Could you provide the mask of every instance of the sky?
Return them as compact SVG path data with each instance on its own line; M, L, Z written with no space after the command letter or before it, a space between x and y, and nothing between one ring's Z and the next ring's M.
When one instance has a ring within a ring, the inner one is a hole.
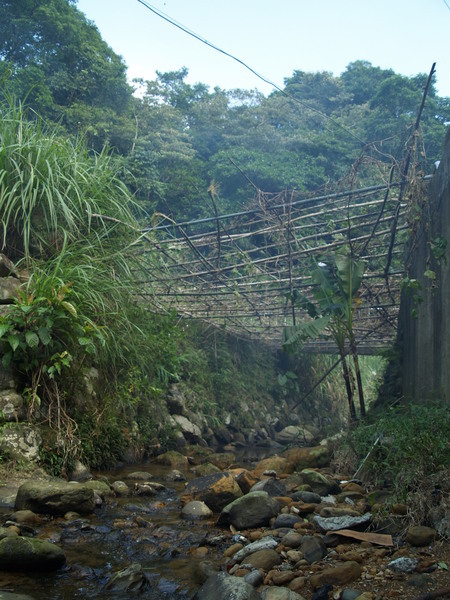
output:
M338 77L352 61L365 60L382 68L391 68L397 73L408 76L429 72L435 61L438 95L450 97L450 0L148 0L148 4L221 49L242 61L263 77L281 87L294 71L328 71ZM198 82L225 89L257 89L266 94L274 90L241 64L195 39L153 13L137 0L78 0L77 6L98 28L103 38L127 64L129 78L156 79L156 71L165 73L187 67L189 71L188 82L192 84Z

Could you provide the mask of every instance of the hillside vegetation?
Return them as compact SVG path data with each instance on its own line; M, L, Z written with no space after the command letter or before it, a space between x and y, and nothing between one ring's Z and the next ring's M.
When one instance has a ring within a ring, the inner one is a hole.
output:
M328 358L288 356L231 336L203 323L181 323L175 311L154 315L140 299L140 282L158 258L155 252L143 255L138 244L157 212L180 220L210 216L213 209L208 191L213 181L219 213L238 211L252 199L255 187L271 193L291 189L308 194L331 187L331 183L354 176L353 164L373 160L388 166L401 160L428 74L406 77L363 61L352 62L340 76L296 70L285 79L285 88L266 97L253 90L211 90L203 83L187 84L188 69L158 74L156 80L127 83L125 64L102 39L96 27L85 19L73 0L0 0L0 118L0 203L2 254L13 263L9 275L22 284L14 300L0 316L0 333L3 369L13 370L26 403L25 420L47 424L41 457L56 473L69 468L78 457L99 469L132 452L134 460L178 443L166 403L171 394L180 394L185 412L200 427L206 441L224 443L246 430L246 441L270 435L291 422L307 422L320 429L341 424L348 417L338 385L322 384L292 416L290 409L326 368ZM439 97L432 83L421 125L423 142L417 168L427 173L438 158L450 114L450 99ZM374 175L371 169L358 171L358 185L369 185ZM378 375L367 365L365 377L373 381Z

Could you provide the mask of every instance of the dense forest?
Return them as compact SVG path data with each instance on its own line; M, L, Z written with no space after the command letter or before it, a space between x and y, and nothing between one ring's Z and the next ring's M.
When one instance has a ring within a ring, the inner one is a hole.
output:
M0 56L3 75L11 92L46 121L57 123L66 134L83 137L90 148L100 151L106 143L122 158L128 187L137 200L150 214L155 210L171 214L179 220L212 213L206 190L213 179L218 183L221 199L220 212L232 211L246 202L253 192L249 181L264 191L273 192L289 189L310 192L343 178L361 153L376 153L381 160L400 159L414 122L428 74L406 77L363 61L354 61L338 78L327 72L309 73L299 69L286 76L283 90L275 91L266 97L254 90L209 88L200 82L193 85L186 82L187 67L168 73L158 73L156 80L127 82L126 65L102 39L94 24L88 21L72 1L57 0L42 2L20 0L2 3L2 21L0 25ZM446 125L450 119L450 99L437 96L435 88L431 86L421 124L425 142L423 159L426 170L439 158Z
M272 408L275 423L289 394L294 396L305 371L317 369L317 359L309 358L295 368L288 359L239 342L200 323L181 327L175 314L156 316L135 303L140 270L150 266L132 249L140 228L150 225L156 212L180 221L210 216L213 209L208 192L213 181L219 213L238 211L252 199L255 188L274 193L289 189L308 194L327 189L349 176L356 161L368 156L388 165L402 161L428 74L407 77L360 60L351 63L340 76L296 70L285 78L284 88L265 96L255 90L225 90L187 82L188 68L157 74L156 80L128 82L126 64L102 39L96 27L77 9L75 0L0 0L0 113L0 206L3 252L30 275L25 290L0 325L5 367L13 365L21 376L30 418L62 419L73 456L79 452L78 439L83 439L83 456L95 466L118 456L130 440L145 451L155 444L170 444L172 435L160 400L173 383L190 389L192 413L202 411L212 439L229 413L239 415L240 425L253 426L259 398ZM439 97L432 82L421 124L420 168L427 174L439 156L450 114L450 98ZM103 395L86 408L81 401L87 367L94 367L101 372ZM368 170L359 184L371 184L371 174ZM66 448L59 455L60 465L68 461ZM246 399L246 413L239 412L243 395ZM316 400L325 401L319 391Z

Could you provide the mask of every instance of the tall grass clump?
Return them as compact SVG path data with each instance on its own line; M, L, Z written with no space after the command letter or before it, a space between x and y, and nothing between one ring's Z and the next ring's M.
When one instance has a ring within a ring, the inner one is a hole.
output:
M24 281L20 293L7 313L0 317L0 336L3 363L12 365L21 378L25 396L29 402L29 419L46 420L59 431L75 435L77 426L71 417L71 392L74 388L74 380L84 367L94 365L101 369L106 388L113 390L130 368L150 372L149 363L159 365L144 349L154 327L153 321L137 302L139 273L142 266L137 246L139 238L136 206L119 177L121 165L105 150L98 154L88 151L82 141L63 137L21 106L6 97L0 101L0 249L14 262ZM161 359L159 370L170 373L172 367Z
M0 189L1 245L13 259L48 258L59 254L66 243L89 239L97 248L111 238L111 232L135 224L130 197L124 185L117 176L118 171L113 159L105 150L99 154L89 152L81 139L73 140L59 136L55 128L46 125L34 115L30 115L20 104L5 97L0 103Z

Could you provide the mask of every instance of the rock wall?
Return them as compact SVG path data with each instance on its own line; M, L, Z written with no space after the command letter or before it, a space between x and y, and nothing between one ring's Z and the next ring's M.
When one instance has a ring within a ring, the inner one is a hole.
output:
M409 275L410 279L416 279L420 284L420 288L414 291L420 296L419 302L414 300L414 292L403 293L401 304L399 324L399 338L403 348L402 385L404 395L419 400L439 396L446 399L450 399L450 129L445 140L442 159L437 170L428 186L428 193L423 206L421 222L413 243L415 248L411 253L412 260ZM447 245L445 254L439 261L436 257L436 244L438 240ZM435 273L435 280L425 275L426 271L431 276Z
M25 416L25 409L23 399L21 395L17 393L17 383L14 377L12 370L3 366L1 361L2 353L1 343L0 346L0 424L7 422L15 422L23 420ZM20 278L16 272L13 264L4 254L0 254L0 316L6 315L9 306L13 301L21 285Z

